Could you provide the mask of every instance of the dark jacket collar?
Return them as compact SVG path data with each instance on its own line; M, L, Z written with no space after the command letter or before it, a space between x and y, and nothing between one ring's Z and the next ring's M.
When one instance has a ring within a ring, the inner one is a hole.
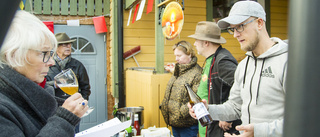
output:
M2 65L2 67L0 67L0 79L1 79L6 83L1 86L0 84L0 88L1 88L0 92L6 95L10 96L10 98L22 107L30 107L33 111L42 121L46 121L46 119L47 119L55 113L57 107L57 103L53 96L47 91L38 85L34 82L22 75L13 69L6 65Z

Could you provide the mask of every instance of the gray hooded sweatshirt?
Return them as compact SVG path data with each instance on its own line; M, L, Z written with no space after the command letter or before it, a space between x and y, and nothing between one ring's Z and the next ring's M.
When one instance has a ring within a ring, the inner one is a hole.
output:
M228 101L220 105L209 105L209 111L213 119L216 120L229 121L241 118L243 125L254 124L254 137L278 137L282 136L284 108L286 90L285 88L287 68L288 48L288 44L278 38L271 38L276 44L264 53L257 57L254 57L251 51L246 53L247 57L240 62L235 72L234 83L230 91L230 95Z

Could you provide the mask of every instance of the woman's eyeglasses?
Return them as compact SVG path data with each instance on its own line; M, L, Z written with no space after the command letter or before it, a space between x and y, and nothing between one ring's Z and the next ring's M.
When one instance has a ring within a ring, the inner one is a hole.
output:
M55 51L43 51L31 49L32 50L39 52L41 52L43 57L43 62L46 63L47 63L52 56L53 56L54 52Z
M43 62L46 63L49 61L50 57L52 57L54 52L55 51L41 51L43 55Z

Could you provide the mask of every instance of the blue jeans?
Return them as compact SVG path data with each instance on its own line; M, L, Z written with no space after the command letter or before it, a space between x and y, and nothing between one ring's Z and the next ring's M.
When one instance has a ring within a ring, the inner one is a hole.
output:
M198 131L198 124L188 127L172 127L173 136L176 137L197 137Z

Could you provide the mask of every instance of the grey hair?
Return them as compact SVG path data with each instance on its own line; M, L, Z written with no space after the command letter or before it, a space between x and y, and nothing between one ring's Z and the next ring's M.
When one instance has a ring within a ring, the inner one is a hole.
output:
M44 23L35 16L25 11L19 10L21 11L17 11L5 38L2 47L0 51L0 67L5 64L13 68L25 66L27 62L28 64L27 57L28 49L39 49L44 46L47 39L52 44L48 46L50 46L54 52L57 47L57 41L53 33L48 29Z

